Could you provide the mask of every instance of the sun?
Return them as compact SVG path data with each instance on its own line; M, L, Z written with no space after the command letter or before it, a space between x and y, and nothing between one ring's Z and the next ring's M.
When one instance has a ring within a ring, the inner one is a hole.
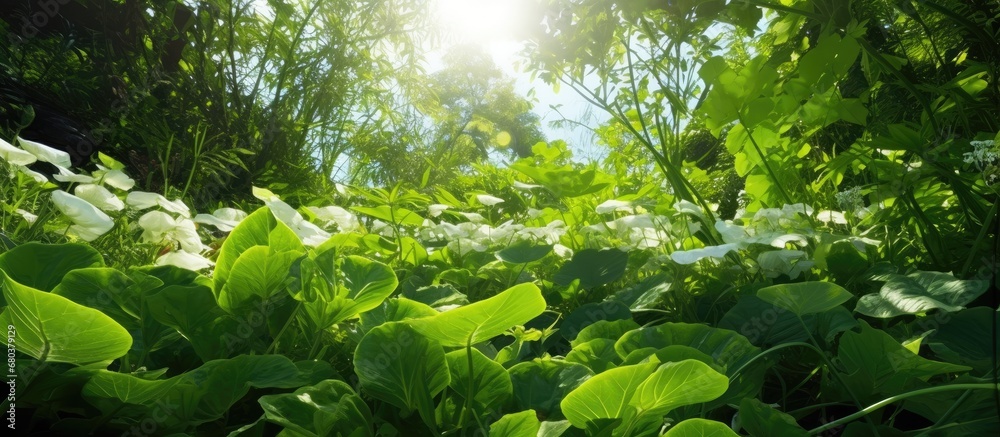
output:
M527 10L527 1L523 0L434 0L434 11L437 22L448 38L452 38L461 43L475 43L486 44L502 42L515 38L518 29L523 26Z

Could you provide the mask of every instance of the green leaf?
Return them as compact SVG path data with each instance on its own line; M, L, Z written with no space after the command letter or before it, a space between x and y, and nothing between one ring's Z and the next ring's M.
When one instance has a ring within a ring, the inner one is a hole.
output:
M217 294L221 292L225 283L229 278L230 271L243 252L256 246L264 246L269 248L271 252L304 251L304 247L299 238L289 227L276 219L267 207L262 207L240 222L229 235L221 247L213 275L215 283L214 289Z
M753 436L765 436L776 435L794 437L806 437L810 434L799 425L793 417L770 406L754 398L746 398L740 403L739 415L742 425Z
M985 292L990 284L988 280L961 280L947 273L918 271L905 276L893 274L877 294L869 294L860 298L855 311L871 317L888 318L902 315L923 313L935 309L951 312L959 311Z
M104 262L99 252L88 245L82 244L46 244L31 242L16 247L0 255L0 269L15 282L28 287L47 292L52 290L62 281L64 276L71 271L76 269L96 267L104 267Z
M402 295L407 298L420 302L434 308L452 305L469 305L468 297L450 284L436 284L408 290L404 288Z
M656 274L646 278L637 284L609 296L607 300L613 300L621 302L628 306L632 310L656 308L660 303L664 295L669 291L671 284L668 280L669 278L663 274Z
M915 323L920 329L935 330L929 337L927 344L938 357L952 363L972 366L978 375L984 375L992 371L994 365L992 351L1000 349L1000 313L988 307L974 307L953 314L939 313L932 317L918 319Z
M838 285L827 282L801 282L803 283L780 284L762 288L757 292L757 296L764 301L789 311L801 317L807 314L824 312L835 308L851 299L853 295Z
M802 326L795 314L781 307L770 304L753 295L741 296L737 302L723 317L718 323L718 327L735 331L747 337L756 346L767 347L789 342L803 341L808 339L808 332L803 331ZM821 313L807 315L801 318L806 326L814 333L828 341L833 339L839 333L855 327L857 323L851 312L841 305L832 310Z
M622 360L617 354L614 348L615 340L602 338L598 338L582 343L577 343L571 351L566 356L566 361L578 363L585 365L596 373L600 373L613 368L620 364Z
M567 316L565 320L559 327L563 337L572 342L583 329L597 322L608 321L631 320L632 314L628 307L621 303L616 301L606 301L602 302L593 302L582 305Z
M861 320L861 333L847 332L841 336L837 357L846 373L844 380L854 394L864 403L875 402L883 396L897 394L918 387L920 382L936 375L969 371L969 367L925 359L907 349L885 332L871 327L865 322Z
M619 367L601 373L589 379L564 397L560 404L562 411L570 422L578 428L589 428L600 419L616 419L625 418L627 408L635 408L629 405L637 390L650 375L656 370L660 363L655 362Z
M486 412L491 409L498 408L512 396L513 389L510 377L506 369L502 366L486 357L483 353L476 349L461 348L446 354L449 369L451 376L450 386L459 398L464 399L470 392L474 394L474 402L480 412ZM471 352L472 370L470 373L470 353Z
M630 318L628 319L608 321L606 320L598 321L583 328L571 343L571 346L575 347L579 344L596 339L607 339L616 341L627 332L639 328L639 325Z
M701 361L689 359L678 362L671 362L663 364L637 387L629 404L637 409L640 417L646 415L661 417L677 407L711 401L724 394L728 390L729 379Z
M497 336L516 325L522 325L539 315L545 310L546 304L539 288L531 282L514 286L493 297L458 308L450 310L433 317L411 320L406 322L422 334L438 341L445 347L460 347L485 341Z
M365 391L375 397L402 409L405 414L417 409L427 423L434 423L432 398L448 386L450 379L448 366L444 350L438 342L423 336L404 322L392 322L375 328L367 333L357 347L354 357L354 365L355 371Z
M264 410L264 416L268 421L283 426L286 430L309 436L320 436L341 435L347 437L373 437L372 416L368 406L352 389L348 384L337 380L326 380L315 385L301 388L292 393L262 396L257 400Z
M289 271L292 265L301 255L302 251L294 251L274 252L267 246L255 246L244 251L233 265L228 278L222 289L218 291L218 305L231 314L241 314L256 302L265 302L280 293L284 293Z
M100 370L91 377L83 387L81 393L84 399L107 415L117 414L126 404L134 406L152 404L157 400L167 395L184 377L179 376L164 380L147 380L129 374Z
M125 274L115 269L102 267L77 269L69 272L63 278L63 280L50 292L55 295L59 295L85 306L99 310L127 329L139 329L136 319L137 314L130 306L130 287L134 282Z
M504 262L516 264L525 264L540 260L552 251L553 245L540 245L528 240L521 240L506 248L496 252L496 258Z
M490 425L489 437L536 437L541 427L541 422L537 419L535 410L527 410L517 413L507 414L502 417Z
M399 225L421 226L425 219L413 211L400 207L394 207L387 205L381 205L377 207L371 207L353 206L351 209L358 212L389 223Z
M353 255L340 259L339 264L339 278L336 284L329 283L318 285L314 280L314 285L319 286L318 297L315 301L303 304L307 315L315 326L316 331L348 319L377 307L397 288L398 280L391 268L384 264L362 257ZM335 276L334 272L330 272L329 276Z
M568 394L593 375L592 371L583 365L555 359L537 359L529 362L523 362L511 367L509 371L514 391L514 403L518 409L535 409L542 418L561 418L560 401Z
M554 282L560 285L567 285L576 279L580 279L580 286L585 289L589 289L616 281L624 274L629 258L629 253L614 249L586 249L575 253L572 259L561 267L553 278Z
M8 324L16 328L17 350L43 362L59 362L80 365L110 361L125 355L132 346L132 338L128 331L108 316L97 310L80 305L64 297L41 291L20 284L1 273L3 281L3 294L8 303L3 315Z
M402 297L384 300L379 306L372 310L362 313L360 316L359 328L364 334L376 327L385 323L417 318L430 317L437 315L438 311L422 303Z
M663 437L739 437L739 435L726 425L720 422L706 419L695 418L685 420L667 430Z

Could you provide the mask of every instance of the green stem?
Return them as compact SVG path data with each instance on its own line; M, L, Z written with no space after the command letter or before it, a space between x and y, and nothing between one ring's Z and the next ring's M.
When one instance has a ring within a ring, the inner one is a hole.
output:
M270 354L274 349L275 351L279 340L291 324L295 319L299 310L304 304L300 301L299 301L286 322L278 333L274 338L271 344L268 348L263 354Z
M809 435L815 435L827 430L837 427L868 415L873 412L893 403L913 397L940 392L954 390L1000 390L1000 384L982 383L976 384L956 384L926 388L901 394L885 399L874 404L855 413L823 425L809 431Z

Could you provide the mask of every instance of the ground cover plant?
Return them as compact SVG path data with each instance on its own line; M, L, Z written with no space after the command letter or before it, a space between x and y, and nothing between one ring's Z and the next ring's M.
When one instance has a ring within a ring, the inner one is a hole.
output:
M603 162L583 163L562 140L512 143L514 136L539 140L536 122L506 87L487 103L454 97L433 111L437 124L421 138L415 113L391 108L369 72L341 86L345 95L378 104L360 112L350 103L313 112L308 76L295 79L302 102L279 122L280 142L227 117L278 114L292 101L274 95L271 106L236 105L178 133L185 145L163 132L152 132L148 149L169 160L175 149L181 158L158 169L138 168L110 149L82 157L30 138L31 112L7 125L0 138L0 316L8 326L9 395L2 406L16 432L58 435L578 436L991 435L1000 430L1000 385L997 380L1000 133L996 115L1000 9L975 2L702 1L638 2L553 0L540 3L527 50L532 72L581 94L609 117L594 133L609 150ZM268 41L293 55L279 28L310 42L314 24L337 15L332 5L268 3L277 13L260 19L246 43ZM249 70L234 67L231 79L197 72L205 58L180 67L206 93L246 85ZM262 66L259 87L327 69L290 56L274 75ZM381 38L365 33L340 45L304 47L339 52L344 65L369 65L355 38ZM331 167L342 152L377 168L354 171L352 181L332 179ZM16 67L4 57L4 73L35 77L27 56L51 46L29 40ZM382 2L330 2L351 12L337 28L350 29ZM217 2L233 21L254 20L243 2ZM125 115L115 138L126 138L151 109ZM165 119L189 121L216 109L196 105ZM234 128L231 154L220 147L219 122ZM410 156L400 138L434 143ZM331 131L371 148L351 152ZM317 155L301 152L326 141L336 146ZM475 86L505 86L493 73ZM157 70L140 57L131 73ZM280 167L297 159L286 181ZM228 55L242 48L232 33ZM190 24L200 33L215 19ZM487 110L513 100L510 111ZM351 116L371 115L361 128Z

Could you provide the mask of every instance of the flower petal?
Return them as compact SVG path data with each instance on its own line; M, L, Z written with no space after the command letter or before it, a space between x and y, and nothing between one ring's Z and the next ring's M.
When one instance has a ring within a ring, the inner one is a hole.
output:
M0 158L14 165L29 165L37 161L37 157L29 152L25 150L16 147L4 140L0 138Z
M71 167L72 163L70 155L66 152L58 150L40 143L17 137L18 142L22 148L35 156L42 161L51 163L61 167Z
M74 191L75 195L83 199L102 210L107 211L119 211L123 210L125 206L123 202L107 189L101 186L93 184L81 184L76 187Z
M60 190L52 192L52 200L56 207L74 223L68 230L88 242L106 233L114 227L114 221L107 215L85 200Z

